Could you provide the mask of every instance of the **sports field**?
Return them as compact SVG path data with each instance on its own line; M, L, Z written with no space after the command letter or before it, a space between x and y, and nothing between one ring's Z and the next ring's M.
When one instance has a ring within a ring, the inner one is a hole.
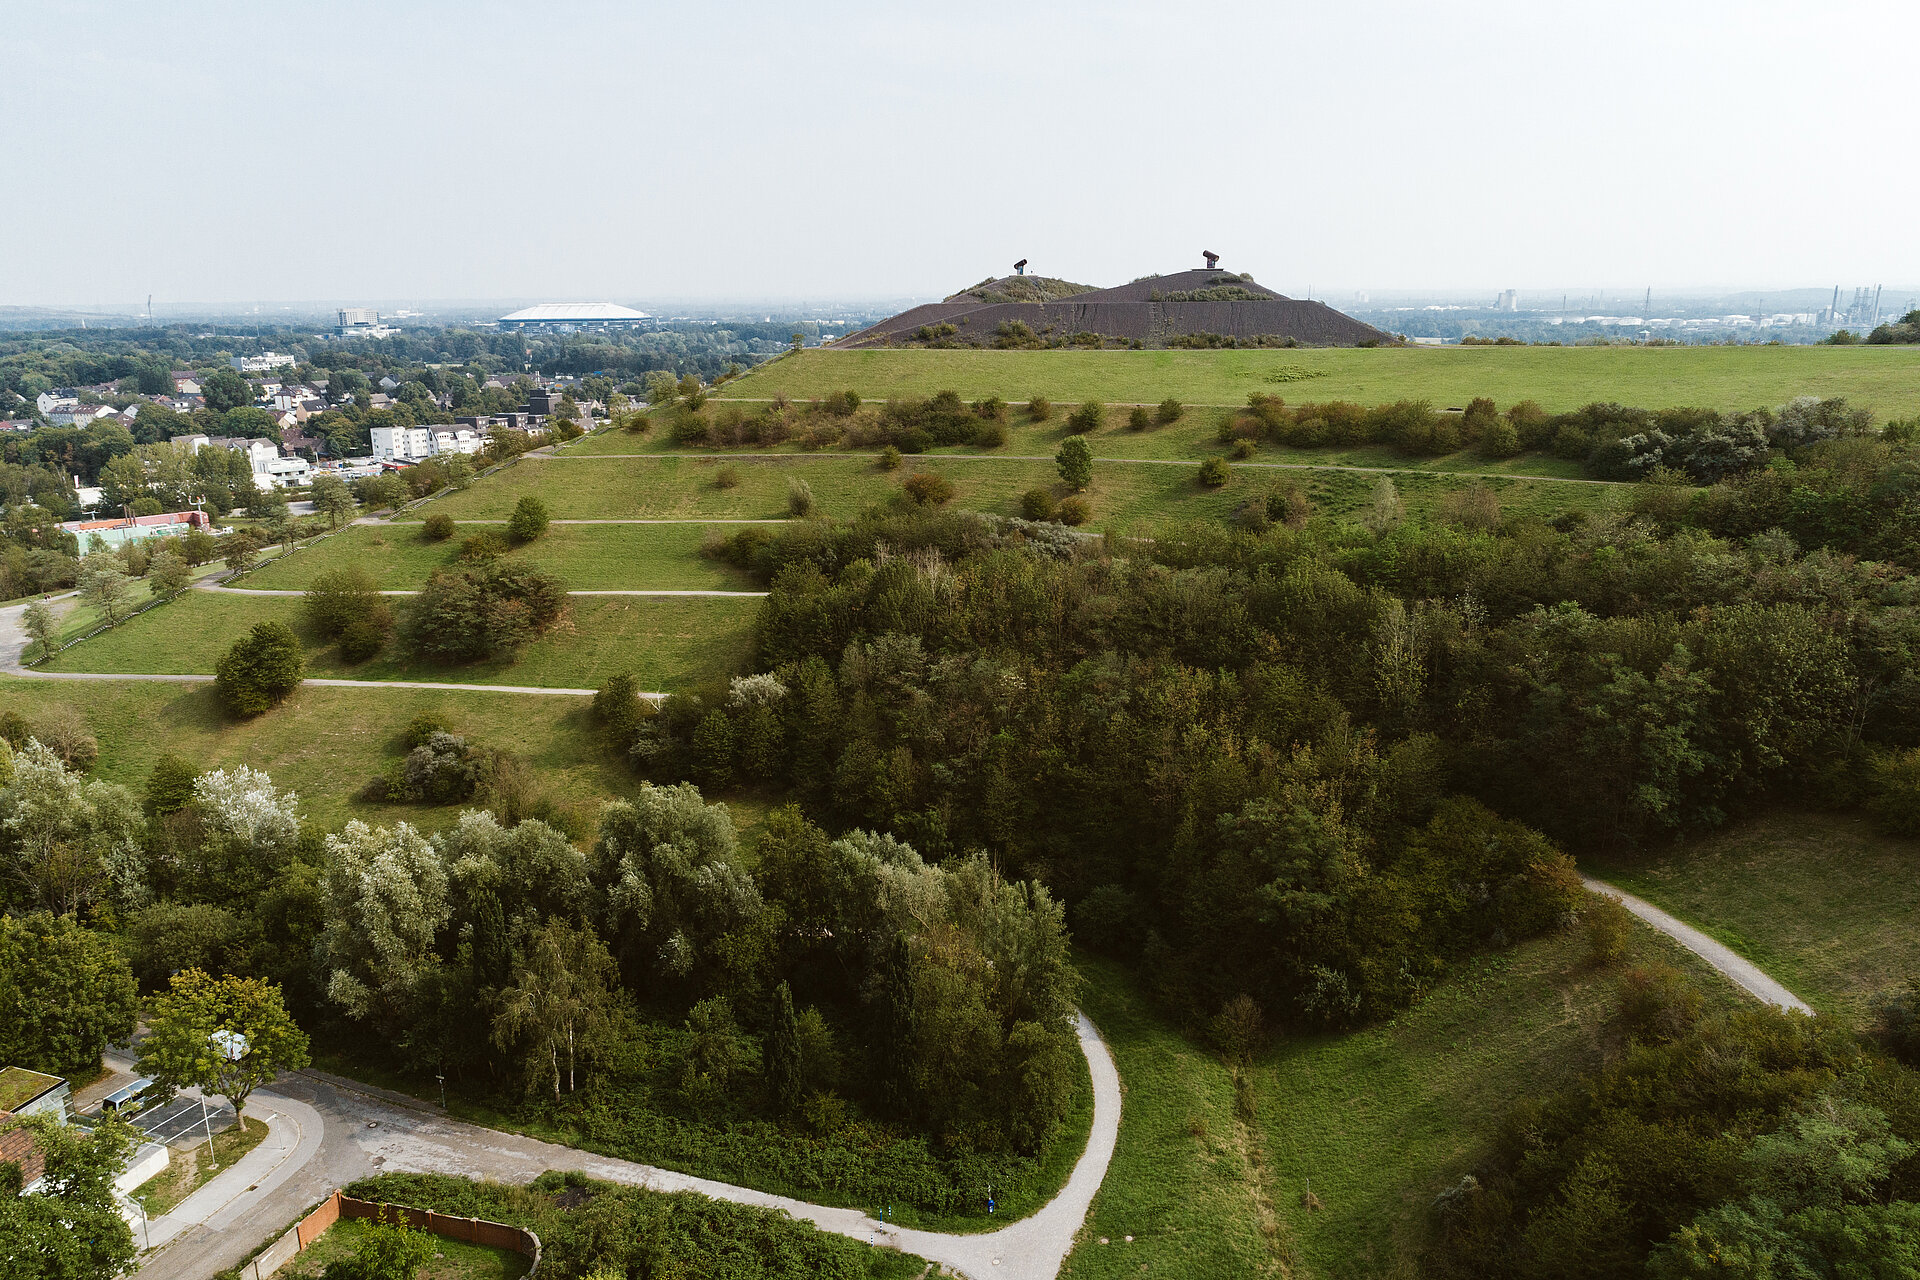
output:
M1796 395L1845 396L1883 419L1920 414L1920 349L1894 346L1684 346L1680 347L1475 347L1221 351L810 350L774 360L715 392L720 397L809 399L851 389L868 399L929 395L948 388L969 399L997 395L1012 402L1043 394L1058 405L1089 400L1151 404L1170 396L1191 405L1242 405L1253 392L1279 395L1290 401L1346 399L1368 404L1423 398L1438 407L1462 407L1474 396L1489 396L1501 405L1528 398L1555 412L1602 400L1646 407L1694 406L1737 411L1780 403Z

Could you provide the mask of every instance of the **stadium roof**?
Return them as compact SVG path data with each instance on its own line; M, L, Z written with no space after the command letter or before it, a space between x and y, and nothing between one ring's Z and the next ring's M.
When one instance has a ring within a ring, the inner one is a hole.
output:
M647 313L610 303L557 303L537 305L500 317L499 324L589 324L626 323L650 319Z

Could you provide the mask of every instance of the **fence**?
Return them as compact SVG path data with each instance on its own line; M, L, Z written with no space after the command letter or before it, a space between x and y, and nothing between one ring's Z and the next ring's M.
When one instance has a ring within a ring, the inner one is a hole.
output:
M541 1263L541 1243L533 1231L492 1221L452 1216L409 1207L359 1200L336 1191L239 1271L241 1280L266 1280L295 1256L306 1249L340 1219L382 1219L397 1222L449 1239L513 1251L531 1259L527 1277L536 1276Z

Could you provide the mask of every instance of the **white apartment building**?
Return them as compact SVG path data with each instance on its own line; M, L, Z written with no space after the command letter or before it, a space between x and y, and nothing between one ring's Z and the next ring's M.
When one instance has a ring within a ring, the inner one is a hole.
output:
M454 430L440 430L434 432L434 452L439 454L458 453L471 455L479 453L485 442L471 429L461 428Z
M294 366L297 362L294 356L286 354L279 354L269 351L259 356L243 357L230 357L230 364L232 368L243 373L267 372L277 368Z
M434 451L434 434L431 429L419 427L373 427L370 432L372 452L375 458L382 461L417 461L431 456Z

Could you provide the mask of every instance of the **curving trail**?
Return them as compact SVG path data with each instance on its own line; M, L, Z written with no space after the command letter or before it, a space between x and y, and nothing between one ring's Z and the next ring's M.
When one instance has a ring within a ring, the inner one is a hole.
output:
M1799 1012L1812 1016L1815 1010L1751 962L1714 939L1646 901L1604 882L1583 874L1582 881L1590 891L1617 899L1634 916L1697 955L1742 990L1762 1002L1790 1012Z
M1078 1014L1078 1040L1093 1079L1094 1118L1087 1145L1062 1191L1036 1213L996 1232L974 1234L930 1232L883 1225L857 1209L817 1205L456 1121L421 1101L312 1070L284 1076L254 1094L253 1109L295 1117L302 1134L322 1137L282 1144L278 1162L209 1192L195 1214L176 1210L172 1242L145 1260L140 1273L152 1280L198 1280L240 1260L266 1233L279 1229L334 1186L377 1172L439 1172L524 1184L546 1170L579 1171L590 1176L665 1192L694 1191L719 1200L776 1209L836 1234L914 1253L970 1280L1052 1280L1074 1243L1113 1154L1121 1111L1120 1082L1109 1050L1089 1020Z

